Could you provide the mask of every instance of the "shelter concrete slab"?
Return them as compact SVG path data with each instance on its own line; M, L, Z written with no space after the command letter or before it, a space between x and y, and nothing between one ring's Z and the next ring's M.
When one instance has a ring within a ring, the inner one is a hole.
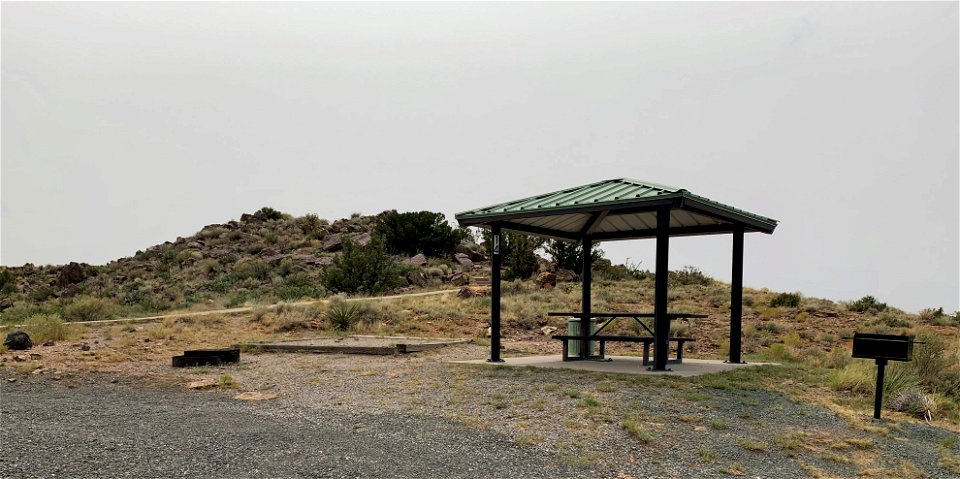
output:
M734 364L726 363L720 360L684 359L683 363L667 365L672 370L666 371L652 371L642 364L642 358L629 356L607 356L611 361L562 361L561 355L550 355L548 356L532 356L505 358L503 363L491 363L484 360L454 361L458 363L498 366L548 368L594 371L594 372L645 375L662 374L689 377L722 372L741 368L777 363L760 363Z

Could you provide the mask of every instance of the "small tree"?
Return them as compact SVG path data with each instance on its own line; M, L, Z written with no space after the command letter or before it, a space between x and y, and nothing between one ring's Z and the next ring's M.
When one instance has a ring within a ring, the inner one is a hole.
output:
M582 272L583 264L583 250L582 243L554 240L548 240L545 245L545 250L551 257L557 269L564 269L571 270L578 273ZM591 250L591 264L597 265L598 260L602 259L604 255L604 251L596 247L596 243Z
M340 256L334 258L333 264L324 271L321 277L321 282L327 289L336 293L344 293L353 294L358 293L375 294L390 290L399 286L400 280L399 275L400 269L396 261L388 254L380 241L375 241L365 247L359 246L349 239L344 239L342 246L343 250Z
M466 232L451 227L443 214L427 211L399 213L394 210L380 216L374 230L374 235L383 241L388 252L395 254L405 254L410 256L422 253L427 256L440 257L452 255L457 244L467 236Z
M525 279L534 275L539 269L536 250L544 245L545 240L540 238L517 233L503 232L500 239L500 252L502 256L502 263L508 270L504 276L505 280L518 279ZM483 231L484 244L488 252L492 253L492 233L488 230Z

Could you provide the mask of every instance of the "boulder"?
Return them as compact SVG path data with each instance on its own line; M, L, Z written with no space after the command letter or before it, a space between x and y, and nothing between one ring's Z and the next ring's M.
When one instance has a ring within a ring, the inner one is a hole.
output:
M467 254L461 253L456 253L454 256L454 260L465 270L472 270L474 265L473 262Z
M555 274L556 281L561 282L574 282L579 281L579 276L573 271L565 269L558 269Z
M60 292L55 294L56 297L70 298L78 295L82 292L82 288L77 284L69 284L64 290Z
M71 284L81 283L87 276L86 269L81 265L75 262L71 262L62 268L56 281L57 286L61 287L65 287Z
M457 286L462 286L466 285L470 283L470 276L460 272L452 274L449 278L446 278L446 280Z
M19 330L8 333L3 343L4 346L11 350L26 350L32 348L33 344L28 334Z
M427 261L426 257L422 254L418 254L412 257L407 260L407 263L411 265L421 267L426 265Z
M364 247L371 243L373 237L368 233L364 232L364 233L351 237L351 240L356 244L362 247Z
M427 279L423 273L419 271L411 271L406 274L405 278L408 285L414 286L423 287L427 285Z
M558 328L553 326L543 326L541 329L542 334L547 336L551 335L556 332Z
M463 244L459 244L455 246L455 252L467 255L471 261L477 262L481 262L485 260L486 256L478 249L480 247Z
M196 241L192 241L185 244L186 248L195 249L200 249L204 246L202 242Z
M484 297L489 296L490 292L490 287L486 286L462 286L458 292L458 296L463 298L476 297Z
M322 248L326 251L333 252L342 249L342 234L332 234L324 243Z
M537 277L536 281L540 288L552 288L556 286L557 281L557 277L554 273L546 272L542 272Z
M14 300L10 297L5 297L1 299L0 300L0 311L2 311L11 307L14 305Z

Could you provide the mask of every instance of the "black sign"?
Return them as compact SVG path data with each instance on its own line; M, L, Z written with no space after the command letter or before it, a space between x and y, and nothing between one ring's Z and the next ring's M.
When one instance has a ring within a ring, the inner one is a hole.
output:
M913 337L905 335L891 335L856 333L853 340L853 348L852 357L856 358L883 359L897 361L911 361L913 352Z

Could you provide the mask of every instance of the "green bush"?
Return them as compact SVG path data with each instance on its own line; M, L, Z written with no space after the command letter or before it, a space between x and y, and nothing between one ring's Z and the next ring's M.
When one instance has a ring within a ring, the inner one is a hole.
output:
M84 321L92 321L107 320L113 318L116 309L114 304L104 299L92 297L82 297L65 306L63 312L63 318L67 321L71 322Z
M395 260L388 254L380 241L375 241L365 247L357 245L349 239L344 239L342 246L343 250L341 254L333 259L333 264L326 269L321 276L321 283L329 290L336 293L354 294L359 293L376 294L396 288L400 285L399 266Z
M29 298L33 301L39 303L44 301L48 299L53 296L54 292L52 288L45 286L41 285L32 290L29 294Z
M454 253L456 245L466 237L466 232L451 227L443 214L427 211L399 213L395 211L391 211L380 216L377 221L373 235L382 240L387 251L393 254L404 254L410 256L422 253L427 256L438 257L447 257Z
M913 325L908 321L892 311L888 310L883 310L877 317L873 324L883 325L891 328L910 327Z
M583 266L583 250L582 243L556 240L548 240L545 244L545 252L550 255L557 269L567 269L578 273L582 272ZM591 249L591 264L596 265L598 261L604 257L604 253L595 243Z
M502 231L500 239L500 252L502 259L502 265L506 270L503 275L503 280L524 279L530 278L540 270L536 250L545 244L545 239L523 234ZM488 230L482 230L483 244L492 255L492 233Z
M796 308L800 306L802 298L799 293L780 293L770 301L770 307L779 307Z
M16 283L16 278L11 271L7 269L3 269L0 273L0 294L7 295L16 293L18 289Z
M700 285L707 286L713 284L713 279L703 274L701 270L693 266L686 266L679 271L669 271L668 282L671 285Z
M268 279L272 268L267 262L260 260L255 260L243 264L239 266L234 270L234 274L238 280L244 280L250 278L260 281Z
M334 328L342 331L346 331L360 322L363 316L365 307L361 302L348 302L338 297L334 297L330 302L323 316L331 323Z
M263 207L253 215L259 218L266 220L278 220L283 219L288 216L284 213L273 208L269 207Z
M23 328L34 343L41 344L50 341L60 341L70 339L74 336L74 330L57 315L34 315L27 319Z
M282 284L275 290L275 294L281 299L285 301L295 301L306 297L313 298L318 298L323 296L322 289L318 288L313 279L306 273L301 272L290 274L285 277Z
M850 304L849 309L852 311L864 313L870 312L871 313L878 313L888 308L885 303L881 303L873 296L868 295Z

